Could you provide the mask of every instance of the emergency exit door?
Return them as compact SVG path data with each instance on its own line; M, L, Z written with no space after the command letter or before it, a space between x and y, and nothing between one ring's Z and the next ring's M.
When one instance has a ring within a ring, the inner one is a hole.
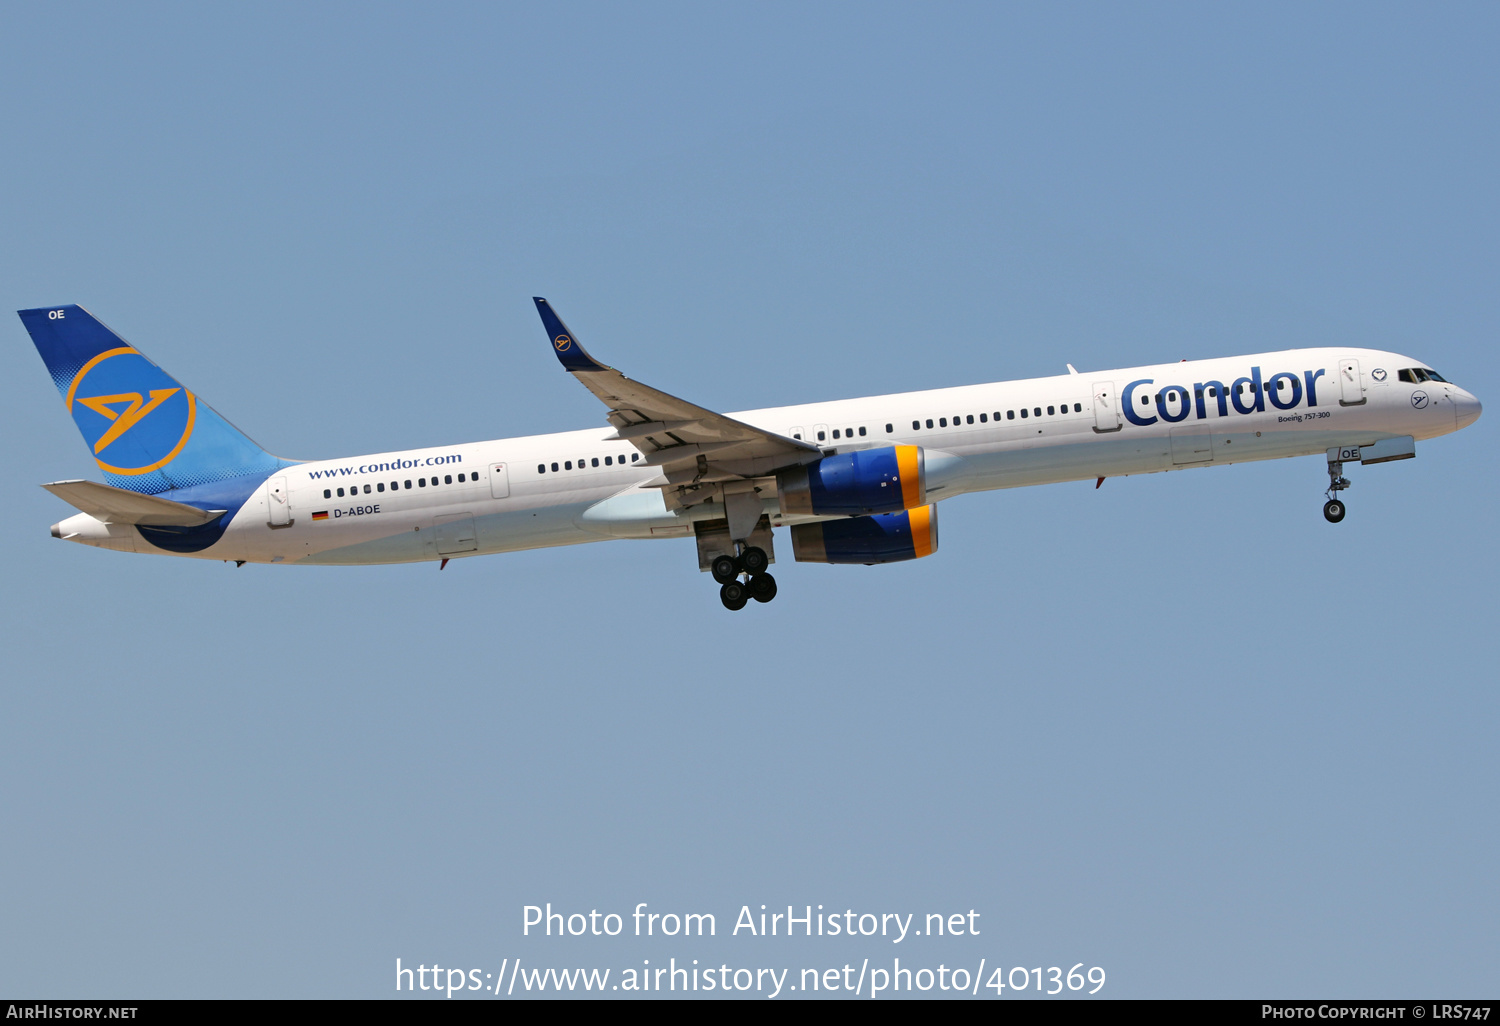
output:
M492 497L497 499L506 498L509 494L508 469L505 463L490 464L489 471Z

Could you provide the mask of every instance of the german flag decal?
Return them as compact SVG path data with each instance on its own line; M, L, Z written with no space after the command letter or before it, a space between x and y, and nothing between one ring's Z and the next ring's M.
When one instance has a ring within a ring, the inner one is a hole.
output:
M312 513L312 519L315 521L325 520L329 518L329 511L320 511Z

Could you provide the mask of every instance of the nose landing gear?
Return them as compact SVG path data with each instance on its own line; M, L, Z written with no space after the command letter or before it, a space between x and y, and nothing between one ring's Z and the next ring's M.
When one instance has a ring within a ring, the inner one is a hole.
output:
M1323 507L1324 516L1328 522L1336 524L1344 519L1346 512L1346 505L1336 494L1351 487L1351 482L1342 476L1343 462L1330 459L1327 465L1330 482L1329 487L1325 494L1328 500Z

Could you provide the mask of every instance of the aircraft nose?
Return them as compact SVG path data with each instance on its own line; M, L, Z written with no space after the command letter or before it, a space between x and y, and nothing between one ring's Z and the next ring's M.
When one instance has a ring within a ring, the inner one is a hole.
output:
M1482 405L1477 398L1465 390L1457 388L1454 395L1457 428L1461 429L1470 425L1479 419L1482 412Z

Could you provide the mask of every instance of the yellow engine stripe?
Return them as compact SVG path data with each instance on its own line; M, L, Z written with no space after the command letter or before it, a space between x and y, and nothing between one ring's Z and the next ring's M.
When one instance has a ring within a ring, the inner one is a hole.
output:
M909 511L909 523L911 528L915 558L920 558L930 555L934 550L932 531L932 520L933 506L925 505Z
M909 510L922 504L925 498L922 491L919 469L919 450L917 446L899 445L895 447L903 498L903 508Z

